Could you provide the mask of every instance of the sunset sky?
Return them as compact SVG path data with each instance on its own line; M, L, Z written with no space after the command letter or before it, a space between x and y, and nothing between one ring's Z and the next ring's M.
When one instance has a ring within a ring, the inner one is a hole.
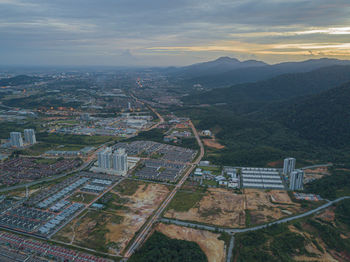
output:
M325 57L344 59L350 59L350 0L185 0L164 1L160 0L63 0L0 0L0 65L106 65L127 66L138 65L155 66L184 65L214 59L220 56L236 57L241 60L254 59L272 63L287 61L295 61Z

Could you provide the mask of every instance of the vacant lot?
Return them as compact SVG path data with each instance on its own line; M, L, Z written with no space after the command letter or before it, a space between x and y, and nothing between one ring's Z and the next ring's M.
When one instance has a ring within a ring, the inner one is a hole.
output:
M142 226L148 218L161 203L169 192L168 186L154 183L148 183L130 180L125 180L97 202L104 204L105 208L97 211L92 210L73 221L57 234L56 238L67 242L71 242L80 246L92 248L99 251L108 252L112 254L121 254L135 234Z
M219 225L219 226L238 227L243 227L245 224L244 199L242 195L235 194L231 191L223 189L219 189L209 188L205 194L201 195L201 198L195 203L192 202L193 206L186 211L179 209L170 209L165 213L165 217L174 218L182 220L195 221L203 223ZM180 202L181 197L185 197L187 196L181 192L175 197L173 201ZM174 206L171 202L169 209ZM186 203L186 198L182 199Z
M98 195L84 193L80 192L78 192L69 198L70 201L82 203L88 204L94 200L97 196Z
M222 145L214 139L203 139L203 143L208 147L210 147L216 149L222 149L226 147Z
M268 191L253 189L245 189L243 194L236 194L229 190L218 188L210 188L204 193L197 193L191 194L191 192L183 191L179 191L169 206L169 210L165 213L165 217L216 225L226 227L243 227L257 224L261 224L294 214L298 213L302 211L301 205L297 203L293 203L289 197L286 191L274 190Z
M220 234L216 234L211 232L183 227L178 226L174 225L167 225L160 223L156 228L156 230L171 238L182 240L192 241L197 243L206 255L208 259L208 261L213 262L224 262L226 255L225 248L225 244L223 240L218 240Z

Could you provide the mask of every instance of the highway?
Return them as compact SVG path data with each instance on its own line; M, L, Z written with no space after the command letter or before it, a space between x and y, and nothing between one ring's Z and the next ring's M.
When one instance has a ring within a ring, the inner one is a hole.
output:
M204 155L204 147L202 142L196 129L191 121L189 123L194 134L198 144L200 147L200 153L191 166L176 185L172 192L165 199L157 210L149 220L134 240L134 242L130 245L129 249L125 253L125 258L128 259L143 242L146 238L150 232L154 224L159 218L162 213L166 208L173 198L178 190L179 190L193 170L203 157Z

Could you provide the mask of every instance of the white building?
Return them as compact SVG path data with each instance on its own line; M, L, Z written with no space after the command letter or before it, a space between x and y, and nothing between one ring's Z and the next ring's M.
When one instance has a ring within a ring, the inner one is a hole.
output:
M303 182L304 172L302 170L298 169L293 171L292 171L290 175L290 183L289 188L292 190L301 190L303 187Z
M24 129L24 139L25 143L32 145L36 143L36 138L34 129Z
M113 153L112 160L112 168L122 174L124 174L126 173L128 169L127 162L127 155L124 148L119 148Z
M10 140L11 146L19 148L19 147L23 147L23 141L22 136L20 132L11 132L10 135Z
M98 167L104 169L111 169L112 167L112 152L111 148L108 147L102 151L101 150L98 154Z
M286 158L285 160L284 158L283 173L285 175L290 175L292 171L296 170L295 169L296 159L294 158Z

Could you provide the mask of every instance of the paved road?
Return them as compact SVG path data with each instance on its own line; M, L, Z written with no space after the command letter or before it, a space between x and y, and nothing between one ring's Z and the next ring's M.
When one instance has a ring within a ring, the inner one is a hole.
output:
M135 239L128 249L125 254L126 261L143 242L151 231L153 225L158 219L167 206L171 201L177 192L200 161L204 155L204 147L196 129L191 121L189 123L192 130L200 147L200 154L192 164L191 166L177 184L173 190L166 198L162 203L155 213L147 223Z
M105 143L98 147L95 151L88 159L88 161L78 168L74 170L69 171L59 175L44 178L40 179L27 183L17 185L4 188L0 189L0 193L18 189L28 187L45 182L49 182L63 177L73 173L81 171L86 168L93 164L93 163L95 159L95 155L106 146L113 142L114 141L110 141Z
M159 220L166 223L170 223L182 226L202 229L206 230L213 231L225 232L231 234L238 233L242 233L251 231L255 231L272 225L277 224L285 223L291 221L308 216L326 208L334 204L345 199L350 199L350 196L345 196L332 201L330 201L323 205L312 210L305 212L305 213L275 221L267 224L262 225L249 228L238 229L236 228L225 228L213 226L209 226L195 223L182 221L173 219L162 218Z
M234 241L235 239L233 234L231 237L229 246L227 251L227 255L226 262L231 262L232 258L233 251L234 245Z
M76 172L78 172L84 169L90 165L91 163L92 162L87 162L83 164L83 165L76 169L62 174L45 178L41 179L31 182L8 187L1 189L0 188L0 193L22 188L23 188L46 182L52 181L63 177L73 173Z
M314 168L320 167L324 167L333 166L333 164L329 163L330 164L325 164L313 165L300 168L302 169L302 170Z

